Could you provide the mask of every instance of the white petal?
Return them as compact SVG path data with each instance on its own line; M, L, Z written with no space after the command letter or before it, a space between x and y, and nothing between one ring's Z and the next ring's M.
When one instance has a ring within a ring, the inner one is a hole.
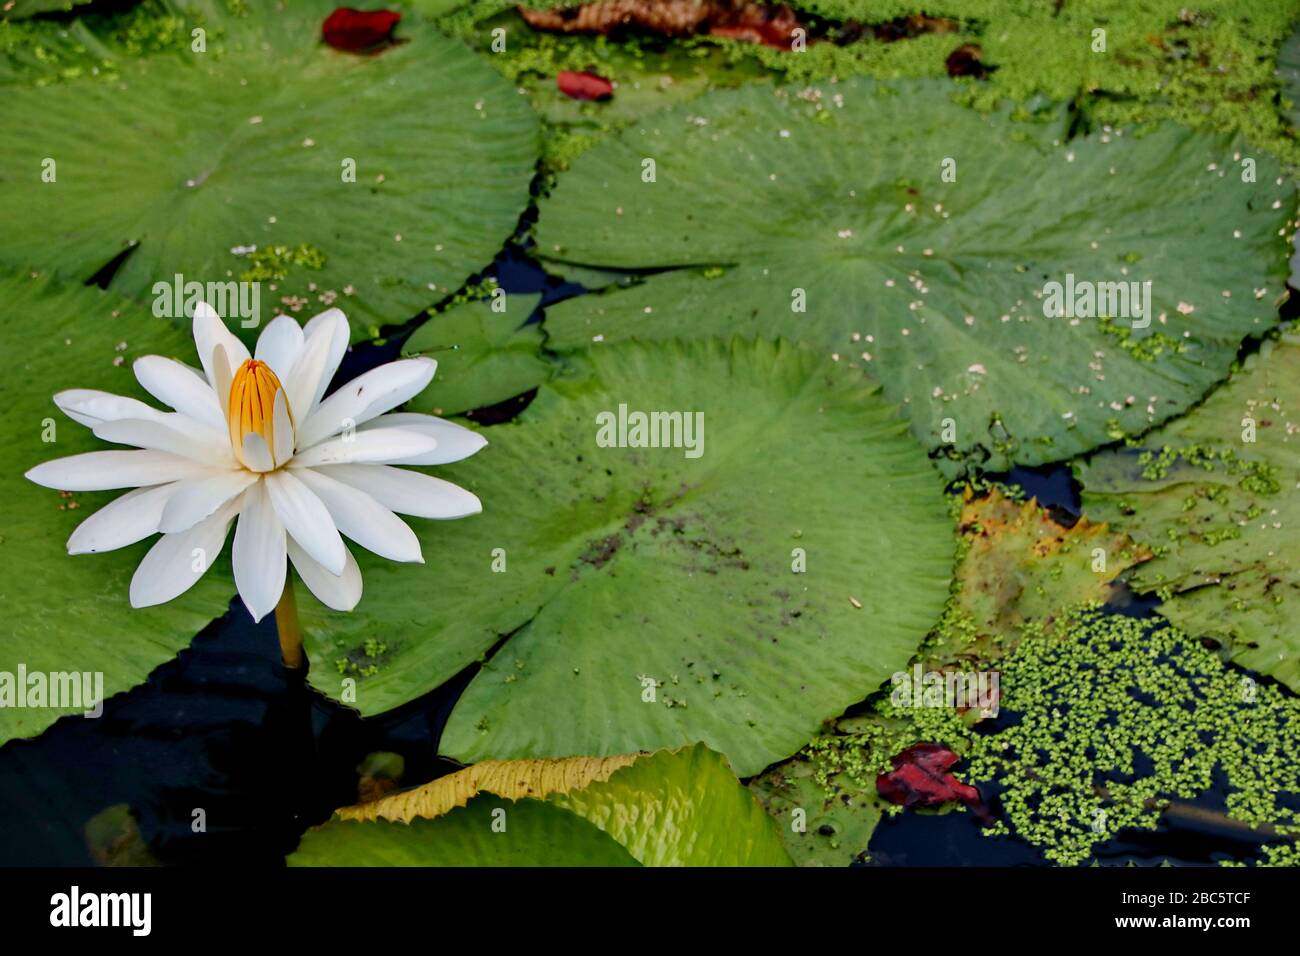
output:
M328 440L297 454L291 462L291 467L309 467L326 464L385 462L430 453L436 446L436 440L426 435L397 429L378 429L371 431L354 433Z
M383 465L338 465L320 469L321 473L350 485L368 494L385 507L400 514L439 519L451 519L479 513L482 509L479 499L471 493L447 481L417 472Z
M349 427L355 427L403 403L424 389L432 379L436 368L436 361L426 358L415 358L395 361L375 368L340 387L317 407L299 428L299 444L308 447Z
M286 315L280 315L273 319L260 334L255 349L255 358L266 363L283 385L297 360L304 344L304 333L297 321Z
M333 519L323 502L300 480L292 473L282 470L267 474L265 484L271 503L289 535L313 558L333 574L340 574L344 568L346 550Z
M358 565L350 552L345 550L345 565L341 575L331 574L302 550L291 538L288 542L288 554L303 581L314 596L325 606L338 611L351 611L359 602L362 592L362 580Z
M223 345L228 366L225 370L233 377L233 371L250 358L247 348L231 333L214 310L205 303L199 303L195 309L193 320L193 333L198 354L209 382L220 395L219 380L215 370L214 350L217 345Z
M432 452L412 458L392 462L392 464L417 465L438 465L458 461L469 457L488 444L481 433L452 422L433 416L415 413L391 413L374 418L357 430L363 431L375 428L394 427L430 435L436 439L438 445Z
M255 621L259 621L275 608L283 592L286 573L286 536L284 527L271 504L264 481L258 481L244 493L233 544L233 566L235 581L241 598Z
M213 348L212 360L215 382L215 392L218 398L223 417L228 420L229 416L229 404L231 389L233 382L233 371L224 345L218 345Z
M283 465L292 457L295 449L295 433L290 414L288 403L284 389L276 391L273 407L273 437L274 443L273 456L276 467Z
M241 456L242 461L247 468L257 472L268 472L275 468L274 458L265 440L258 433L250 432L245 436Z
M294 472L324 503L340 532L375 554L395 561L423 563L419 541L408 525L366 493L335 479L308 469L302 469Z
M350 333L346 318L340 309L331 309L312 318L304 328L304 347L288 378L281 381L288 392L290 406L299 423L304 423L318 404L339 366L348 344Z
M120 496L91 515L79 525L68 539L67 548L69 554L105 552L125 547L158 532L160 520L166 505L179 486L177 482L164 485L135 489Z
M125 419L101 423L92 429L96 436L106 441L166 452L216 467L228 467L234 464L229 448L228 439L223 439L221 434L194 420L178 414L175 419L160 421L148 421Z
M287 379L282 379L281 383L287 394L290 407L294 409L296 419L300 425L306 421L312 410L312 397L322 376L332 348L330 338L323 330L307 338L293 369Z
M156 529L166 533L175 533L188 529L206 518L257 480L257 475L243 469L236 469L215 474L202 479L181 482L168 486L174 490L160 514Z
M135 399L91 389L68 389L53 395L54 402L69 418L91 428L102 422L128 418L143 419L160 418L165 414Z
M214 390L199 372L175 360L153 355L140 358L133 365L134 372L141 385L156 398L177 411L207 424L220 431L226 429L226 420Z
M192 587L215 561L222 551L231 521L238 512L238 504L233 502L185 532L163 535L150 550L137 568L131 582L129 593L131 605L136 608L152 606L172 600Z
M205 477L213 472L212 466L165 452L149 450L115 450L86 453L48 461L29 470L25 475L29 480L46 487L69 491L91 491L150 486L188 478Z

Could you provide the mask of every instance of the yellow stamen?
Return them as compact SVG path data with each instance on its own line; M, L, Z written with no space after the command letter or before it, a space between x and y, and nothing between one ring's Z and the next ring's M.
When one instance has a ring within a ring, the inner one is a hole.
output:
M231 385L228 414L229 431L232 445L237 455L242 451L245 438L249 433L256 433L264 439L269 450L274 450L274 411L276 394L281 390L281 385L276 375L266 363L250 358L236 371Z

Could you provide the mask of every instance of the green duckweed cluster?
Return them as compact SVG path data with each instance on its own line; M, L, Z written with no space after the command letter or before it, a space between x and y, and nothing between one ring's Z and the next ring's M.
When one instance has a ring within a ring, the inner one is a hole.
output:
M247 254L248 267L239 277L244 282L286 280L291 268L296 267L316 271L323 269L326 263L326 257L318 248L307 243L302 243L294 247L278 244L260 247Z
M1232 447L1218 448L1194 445L1176 448L1165 444L1159 451L1145 450L1138 457L1142 477L1155 482L1169 477L1172 466L1180 462L1207 472L1219 471L1224 474L1240 478L1238 484L1241 489L1253 495L1276 495L1282 490L1278 467L1264 461L1242 458ZM1222 489L1209 489L1204 496L1219 503L1226 503L1226 492Z
M1176 354L1185 353L1188 349L1187 341L1159 332L1139 337L1134 335L1131 326L1117 323L1109 317L1099 320L1099 329L1138 361L1152 363L1160 356L1167 353Z
M1065 640L1027 641L1000 665L1003 706L1021 719L999 733L974 738L967 775L971 780L998 780L1011 830L1063 865L1079 864L1125 827L1154 828L1167 800L1194 798L1212 788L1217 771L1227 780L1226 812L1232 819L1254 826L1274 828L1280 837L1300 835L1300 814L1283 804L1282 794L1300 795L1300 700L1224 666L1219 657L1171 626L1085 611L1079 613ZM1277 864L1294 855L1294 844L1285 841L1264 846L1264 862Z
M347 655L335 660L335 667L340 676L369 677L378 674L381 665L390 653L387 644L374 638L367 638L361 647L353 650Z
M0 20L0 82L28 82L39 86L91 77L116 79L118 65L124 58L149 56L166 53L189 54L193 43L192 31L198 20L193 21L167 0L144 0L140 4L126 9L88 12L66 23L59 20ZM214 30L205 40L216 44L222 31Z
M1015 650L998 662L1002 710L1012 716L997 733L972 733L973 717L950 708L895 707L885 694L866 716L841 720L837 733L820 736L803 751L818 785L829 790L834 777L872 793L877 775L890 769L889 757L917 741L939 742L965 757L955 773L962 781L999 787L1003 819L985 833L1011 834L1039 848L1047 859L1061 865L1080 865L1124 828L1155 829L1168 803L1193 799L1227 780L1226 816L1273 838L1262 849L1261 865L1296 865L1300 860L1293 838L1300 835L1300 813L1292 808L1300 790L1300 699L1228 667L1214 653L1167 624L1104 614L1094 607L1074 610L1053 637L1031 625ZM883 812L900 813L903 808L890 805Z
M454 293L443 302L439 304L438 311L443 312L455 307L471 302L489 299L499 286L497 278L490 276L479 280L467 282L464 287Z

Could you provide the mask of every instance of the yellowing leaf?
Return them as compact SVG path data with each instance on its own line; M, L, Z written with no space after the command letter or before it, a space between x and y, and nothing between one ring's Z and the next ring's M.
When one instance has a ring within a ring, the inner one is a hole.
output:
M593 782L607 779L613 772L634 762L638 754L600 758L582 757L504 761L484 761L414 789L338 810L336 816L346 820L371 821L382 819L409 823L416 818L436 818L457 807L466 805L472 797L484 792L515 800L527 798L542 799L551 794L580 789Z
M559 866L585 862L572 846L577 839L590 843L590 855L649 866L789 866L791 861L774 822L735 776L724 756L699 743L677 749L604 758L578 758L484 762L403 794L338 811L335 818L307 833L288 865L446 865L499 865L506 862ZM509 823L522 813L523 827Z
M1018 639L1022 628L1031 624L1049 630L1059 614L1080 603L1103 603L1110 597L1112 581L1123 571L1152 557L1149 549L1133 542L1129 537L1084 517L1070 528L1059 523L1034 501L1018 502L996 491L978 498L968 488L961 513L960 535L967 550L956 574L961 588L955 608L974 630L975 647L963 648L964 655L974 652L985 658L1000 656L993 646ZM940 647L952 643L941 636Z

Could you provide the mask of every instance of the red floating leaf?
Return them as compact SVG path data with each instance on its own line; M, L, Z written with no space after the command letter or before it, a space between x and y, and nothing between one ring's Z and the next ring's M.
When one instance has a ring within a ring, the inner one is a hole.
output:
M948 770L961 759L956 753L940 745L931 743L918 743L890 758L895 770L878 776L876 781L877 791L887 801L907 807L932 807L955 801L963 803L985 822L989 817L978 790L957 780Z
M613 83L599 75L588 72L562 71L557 74L557 85L561 92L576 100L603 100L611 98L613 94Z
M400 12L380 10L364 11L351 8L336 8L325 20L322 27L323 40L330 46L341 51L356 52L371 49L391 39L392 31L401 18Z

